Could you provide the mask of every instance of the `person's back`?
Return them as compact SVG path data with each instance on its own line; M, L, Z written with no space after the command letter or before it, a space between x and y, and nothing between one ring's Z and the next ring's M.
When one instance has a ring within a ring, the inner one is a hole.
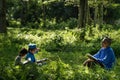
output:
M22 57L18 55L15 59L15 65L21 65L22 63L21 64L21 59Z
M20 50L19 54L15 59L15 65L22 65L24 63L21 62L21 58L25 56L27 53L28 52L27 49L24 48Z

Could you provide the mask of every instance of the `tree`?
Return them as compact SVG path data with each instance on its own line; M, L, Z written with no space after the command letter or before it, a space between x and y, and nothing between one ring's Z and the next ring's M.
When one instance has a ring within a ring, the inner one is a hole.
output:
M29 0L21 0L22 9L21 14L21 24L24 25L25 25L27 20L26 21L27 12L27 8L28 4L27 4Z
M86 22L88 17L87 15L88 11L88 0L80 0L79 7L78 21L78 27L80 28L84 28L86 26Z
M79 8L78 19L78 28L83 28L83 32L81 33L81 37L80 38L84 40L85 31L85 27L87 23L88 17L88 0L80 0L79 6L78 10Z
M46 14L45 9L44 0L42 0L42 6L43 14L42 12L43 20L43 27L47 26L46 25L46 19L45 12Z
M0 33L5 33L7 31L6 26L6 0L0 0Z
M103 25L103 5L104 1L102 0L103 1L98 1L98 4L96 0L95 0L95 4L94 8L95 6L94 15L94 26L96 26L96 24L100 24L98 25L101 26Z
M99 16L99 25L102 26L103 24L103 13L104 15L103 10L103 0L102 0L99 6L100 6L99 9L100 13L99 11L100 18Z

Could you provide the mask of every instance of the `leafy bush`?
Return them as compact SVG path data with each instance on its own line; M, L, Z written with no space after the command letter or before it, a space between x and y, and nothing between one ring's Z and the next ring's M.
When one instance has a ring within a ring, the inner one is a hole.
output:
M11 20L10 22L9 20L9 26L17 28L20 28L21 24L22 23L18 20L19 21L15 20Z
M77 19L76 18L71 18L65 21L62 21L58 23L56 20L56 18L51 19L50 21L49 19L46 19L45 23L43 23L44 22L42 19L40 26L41 26L43 29L49 29L49 30L65 30L65 29L73 29L77 27ZM44 25L43 25L44 24Z

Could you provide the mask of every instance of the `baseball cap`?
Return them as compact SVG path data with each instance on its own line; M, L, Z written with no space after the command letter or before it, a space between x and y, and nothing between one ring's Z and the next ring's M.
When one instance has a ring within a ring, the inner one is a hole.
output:
M31 43L28 45L29 49L36 49L36 47L37 49L36 44L31 44Z

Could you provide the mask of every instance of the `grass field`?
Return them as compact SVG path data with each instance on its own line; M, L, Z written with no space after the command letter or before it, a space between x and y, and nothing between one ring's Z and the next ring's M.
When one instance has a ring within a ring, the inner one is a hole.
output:
M47 30L41 30L35 29L21 28L23 29L15 28L8 28L8 32L5 34L0 34L0 75L3 79L8 80L32 80L32 78L28 76L31 74L35 75L34 76L34 80L120 80L120 76L119 78L120 72L120 60L119 56L120 48L119 43L120 45L120 30L108 29L99 30L96 26L96 28L88 29L87 29L85 33L85 37L84 41L81 37L83 31L79 29L75 29L69 30L70 29L64 30L53 30L55 31ZM87 53L95 54L100 48L100 42L102 38L105 35L109 35L113 40L113 44L111 45L113 48L115 52L116 58L116 62L115 67L111 70L110 71L102 69L98 66L97 66L93 69L88 69L87 67L83 67L82 63L87 59L86 54ZM38 47L40 50L37 55L36 53L35 55L36 59L48 58L47 64L42 66L35 65L35 64L23 66L14 66L14 62L15 58L18 54L19 50L22 48L28 48L28 43L36 43Z

